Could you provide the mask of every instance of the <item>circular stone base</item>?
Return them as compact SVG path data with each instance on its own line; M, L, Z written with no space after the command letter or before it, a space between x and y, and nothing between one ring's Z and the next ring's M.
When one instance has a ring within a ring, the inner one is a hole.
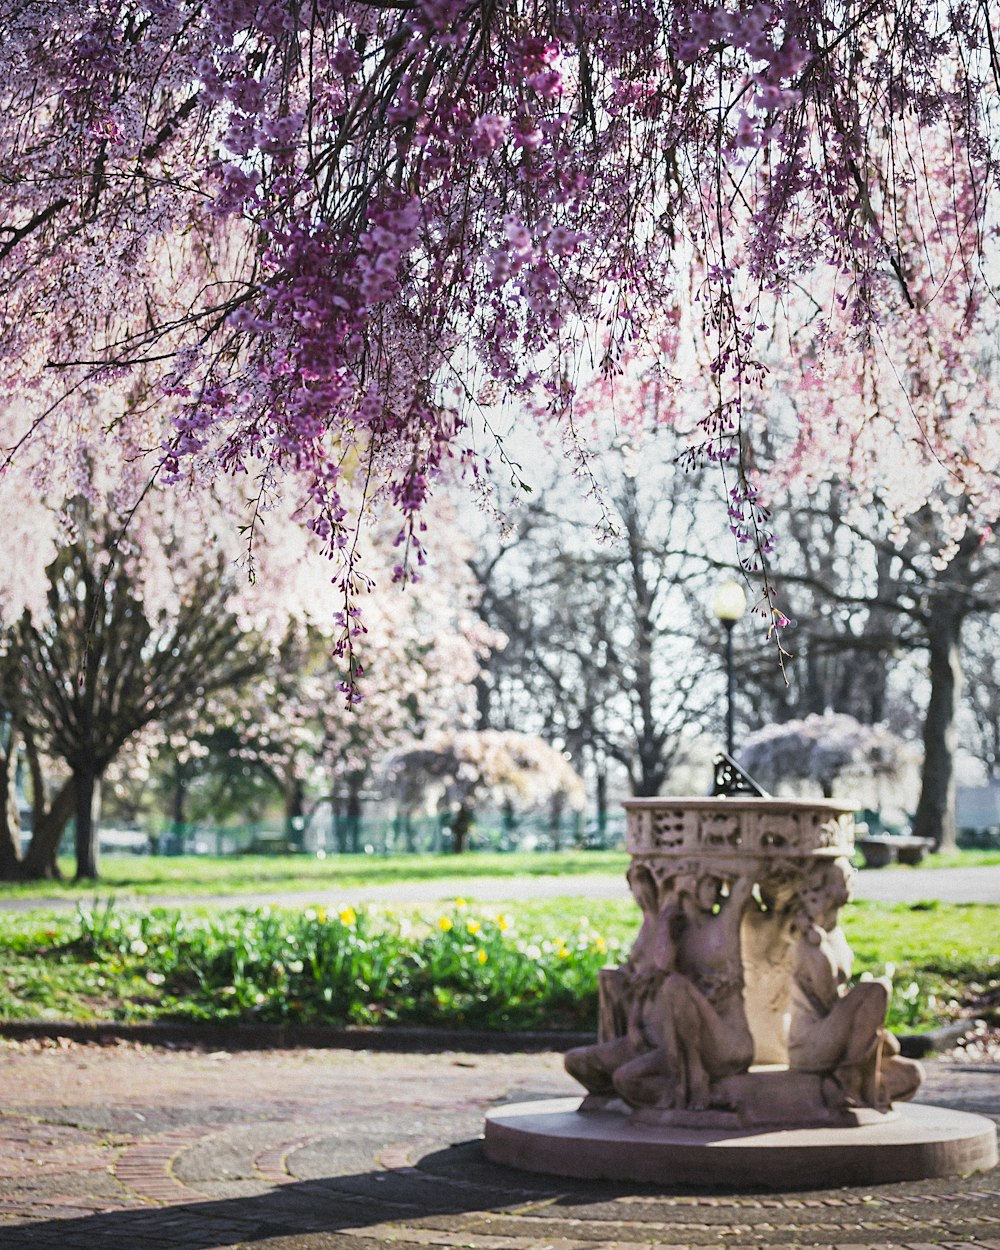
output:
M733 1188L762 1186L780 1190L857 1183L872 1184L956 1175L992 1168L998 1162L996 1126L986 1117L931 1106L908 1104L897 1106L898 1115L875 1125L839 1128L737 1129L699 1129L632 1124L625 1116L611 1112L578 1112L579 1098L563 1098L502 1106L486 1114L485 1153L491 1161L529 1171L581 1178L688 1184Z

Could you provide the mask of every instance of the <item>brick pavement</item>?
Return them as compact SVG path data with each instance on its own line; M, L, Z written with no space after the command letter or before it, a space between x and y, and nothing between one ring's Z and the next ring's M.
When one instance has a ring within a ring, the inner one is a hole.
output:
M333 1051L214 1052L36 1042L0 1044L0 1250L370 1250L387 1245L397 1250L639 1250L654 1246L742 1249L798 1246L860 1250L1000 1250L1000 1173L914 1184L792 1193L742 1194L577 1182L529 1175L491 1165L482 1157L478 1140L485 1108L501 1100L566 1094L573 1089L556 1055L409 1054ZM1000 1064L932 1061L923 1100L990 1115L1000 1123Z

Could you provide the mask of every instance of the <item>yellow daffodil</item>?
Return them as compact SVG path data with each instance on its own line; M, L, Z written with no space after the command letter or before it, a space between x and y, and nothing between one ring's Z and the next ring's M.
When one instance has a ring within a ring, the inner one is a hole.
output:
M496 917L496 921L498 928L503 932L510 928L510 921L507 915L502 913Z
M347 927L353 927L357 919L357 915L355 911L350 905L340 910L339 915L341 922Z
M479 948L476 958L481 965L486 964L488 957L486 950L482 948Z
M607 942L603 936L597 936L593 942L593 946L594 950L602 954L607 952Z
M565 959L570 958L571 952L564 944L560 944L557 951L558 958Z
M467 931L471 934L475 934L479 932L481 928L481 925L479 921L470 918L466 923Z
M438 927L444 932L450 931L453 927L453 921L447 916L442 915L438 921Z

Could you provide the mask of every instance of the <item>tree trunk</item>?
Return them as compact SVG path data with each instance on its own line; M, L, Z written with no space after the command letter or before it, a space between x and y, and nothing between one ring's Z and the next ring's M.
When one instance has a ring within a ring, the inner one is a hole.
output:
M484 674L480 674L473 680L476 702L476 728L482 730L490 728L492 689Z
M452 823L452 851L457 854L463 853L466 848L467 839L472 823L472 811L463 803L459 808Z
M74 809L75 793L72 779L65 782L55 796L50 806L46 807L43 798L33 804L33 828L31 841L23 862L22 875L28 879L57 879L61 876L57 863L57 852L64 831Z
M608 775L606 766L602 765L596 771L596 812L597 834L600 846L604 848L607 832L608 810Z
M74 769L73 778L75 797L75 813L76 823L75 836L76 870L75 881L92 880L98 878L96 827L94 817L94 810L99 778L97 772L88 761Z
M6 750L0 754L0 786L3 792L0 796L0 880L10 881L19 879L22 874L22 860L20 840L20 821L17 804L16 787L19 735L15 726L11 725Z
M953 850L956 844L954 754L956 743L956 717L962 686L962 670L960 639L963 616L941 595L932 602L927 629L931 690L923 731L924 757L919 801L913 824L913 835L932 839L936 850Z
M348 776L347 805L347 817L349 849L356 854L361 852L361 825L362 803L361 794L364 778L362 774L353 773Z
M303 780L290 771L285 777L283 788L284 810L284 833L290 844L301 850L304 831L305 789Z
M562 836L562 818L565 801L565 794L559 793L554 795L550 803L549 823L550 845L552 851L557 852L561 851Z
M634 797L658 797L665 778L665 771L662 747L640 740L638 746L638 770L632 771L632 789Z
M516 844L517 818L515 814L512 802L509 798L505 798L502 803L501 814L501 827L502 845L501 850L511 850Z
M179 836L185 833L188 778L186 765L175 759L173 774L173 781L171 799L172 831Z

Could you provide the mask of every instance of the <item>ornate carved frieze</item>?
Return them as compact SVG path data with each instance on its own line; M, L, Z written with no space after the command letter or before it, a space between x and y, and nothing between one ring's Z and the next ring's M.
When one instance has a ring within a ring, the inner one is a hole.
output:
M851 856L854 848L853 808L835 801L799 801L742 797L699 799L639 799L627 801L627 849L634 856L738 853L742 856Z

